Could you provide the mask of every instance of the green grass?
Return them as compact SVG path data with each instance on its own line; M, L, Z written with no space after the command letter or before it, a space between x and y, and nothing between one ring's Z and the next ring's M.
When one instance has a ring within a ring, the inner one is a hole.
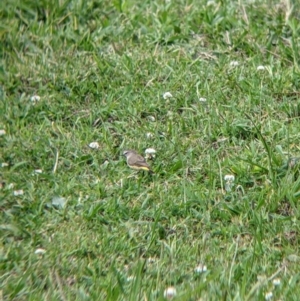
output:
M121 1L5 0L0 2L0 130L6 130L0 137L1 222L0 277L0 300L164 300L164 290L171 285L177 289L177 296L172 300L265 300L265 294L272 291L274 300L299 300L299 236L300 182L299 178L300 112L299 92L300 84L300 7L295 0L228 1L180 0L172 1ZM136 173L128 168L122 152L130 147L142 153L150 146L157 150L156 158L149 162L156 174ZM231 191L223 178L228 174L235 175ZM200 263L207 266L207 272L196 273L195 269ZM92 149L87 145L94 141L99 143L99 149ZM39 95L41 100L35 103L30 100L33 95ZM278 277L282 283L275 288L272 281ZM163 99L164 92L171 92L173 98ZM34 254L39 247L45 250L45 254ZM55 206L55 200L61 200L64 206ZM22 195L13 195L17 190L24 190ZM265 70L256 70L261 64Z

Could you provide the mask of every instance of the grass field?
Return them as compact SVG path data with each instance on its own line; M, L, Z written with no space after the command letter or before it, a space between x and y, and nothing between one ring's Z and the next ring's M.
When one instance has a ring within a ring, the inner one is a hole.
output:
M295 0L214 0L155 0L151 1L93 0L1 0L0 5L0 167L1 244L0 251L0 300L187 300L191 301L224 300L255 300L298 301L300 297L299 211L300 185L299 171L300 167L300 4ZM147 148L154 148L157 156L148 162L156 174L129 170L122 152L129 148L143 154ZM91 142L98 142L98 147L88 147Z

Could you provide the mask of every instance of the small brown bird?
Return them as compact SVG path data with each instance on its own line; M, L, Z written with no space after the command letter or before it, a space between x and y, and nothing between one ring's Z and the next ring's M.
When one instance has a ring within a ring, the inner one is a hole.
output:
M132 150L125 150L123 153L124 157L125 155L127 159L127 163L130 168L137 170L143 170L153 173L153 172L143 156L139 155L136 151Z

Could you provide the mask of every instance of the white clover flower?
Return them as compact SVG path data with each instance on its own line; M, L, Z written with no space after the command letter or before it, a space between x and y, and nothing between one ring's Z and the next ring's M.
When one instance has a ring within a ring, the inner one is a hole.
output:
M224 178L225 181L228 182L234 182L235 178L235 176L233 175L225 175Z
M171 299L176 296L177 292L176 293L176 288L171 286L164 290L164 297L168 299Z
M202 264L200 264L194 269L195 273L199 274L202 273L203 273L207 271L207 266Z
M163 94L163 98L166 99L174 97L173 96L170 92L166 92Z
M89 147L93 149L99 149L100 147L99 143L97 142L91 142L90 144L89 142Z
M200 97L199 100L201 102L206 102L208 100L206 98Z
M147 134L146 132L146 136L148 139L152 139L154 135L150 132L148 132Z
M226 175L224 176L225 184L225 189L228 193L229 192L233 189L232 188L234 185L235 176L233 175Z
M236 67L240 64L239 63L238 61L231 61L229 65L231 66L229 67Z
M40 255L42 255L46 253L46 250L41 248L37 248L39 249L36 249L34 253Z
M265 66L261 65L260 64L257 68L257 71L265 70Z
M272 299L273 295L273 293L271 292L267 292L265 295L265 300L269 300Z
M146 157L145 155L146 159L151 159L155 158L156 154L156 150L153 148L147 148L145 151Z
M278 286L282 283L281 282L280 278L275 278L275 280L274 278L272 282L274 286Z
M145 151L146 154L153 154L151 155L156 154L156 150L153 148L147 148Z
M0 136L2 136L6 134L6 131L4 129L0 129Z
M24 192L21 188L21 190L15 190L13 193L14 196L19 196L24 194Z
M8 167L10 165L8 163L4 162L1 164L1 167Z
M35 104L40 101L41 97L40 99L40 96L36 95L34 95L30 97L30 101L34 103Z

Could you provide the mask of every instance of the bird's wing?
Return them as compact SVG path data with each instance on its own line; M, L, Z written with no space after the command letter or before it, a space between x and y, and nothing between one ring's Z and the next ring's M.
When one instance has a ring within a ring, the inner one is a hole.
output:
M150 168L150 167L145 160L141 155L136 154L135 158L130 158L128 159L128 163L131 165L133 165Z
M136 157L137 161L146 162L144 157L138 154L136 154Z
M139 166L143 166L149 168L150 168L150 167L147 162L143 159L144 160L139 160L134 163L134 165Z

